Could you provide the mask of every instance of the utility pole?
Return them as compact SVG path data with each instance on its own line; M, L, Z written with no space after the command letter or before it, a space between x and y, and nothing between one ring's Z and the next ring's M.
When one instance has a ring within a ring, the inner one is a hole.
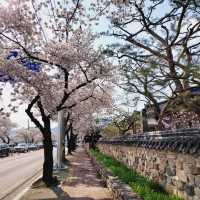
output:
M28 130L30 130L30 127L29 118L27 122L28 122Z
M66 123L65 125L65 110L62 110L58 112L58 125L59 131L57 135L57 165L57 169L61 169L65 166L64 165L62 162L62 155L65 147L64 142L65 144L65 135L64 135Z
M62 156L63 152L66 152L64 151L65 145L65 130L66 126L65 121L66 123L65 118L66 110L64 109L58 112L58 122L59 132L57 136L57 165L57 169L61 169L64 168L64 163L62 161ZM67 29L68 25L68 21L66 17L65 16L61 16L58 18L63 18L65 19L66 27L66 44L68 40L68 31Z
M59 111L58 114L58 121L59 131L57 141L58 145L57 146L57 168L60 169L64 167L64 163L63 165L62 160L63 155L62 157L63 152L66 152L64 151L65 145L65 126L66 128L65 119L65 114L66 112L64 108L63 110ZM63 16L60 16L60 18L64 18L66 23L66 44L68 39L68 35L67 24L68 26L67 18Z

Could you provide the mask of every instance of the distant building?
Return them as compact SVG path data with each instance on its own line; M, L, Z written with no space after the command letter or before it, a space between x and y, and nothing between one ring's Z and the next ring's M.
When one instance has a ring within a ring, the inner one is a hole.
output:
M97 123L99 127L103 129L103 128L107 127L108 124L112 122L112 118L110 117L103 117L97 120L99 121Z

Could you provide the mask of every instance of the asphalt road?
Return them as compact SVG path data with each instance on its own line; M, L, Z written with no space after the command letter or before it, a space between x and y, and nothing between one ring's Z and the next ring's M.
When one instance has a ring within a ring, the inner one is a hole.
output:
M43 161L43 150L39 150L39 151L30 152L22 154L15 154L11 156L4 158L0 158L0 199L11 193L23 184L28 180L30 179L40 171L42 167Z

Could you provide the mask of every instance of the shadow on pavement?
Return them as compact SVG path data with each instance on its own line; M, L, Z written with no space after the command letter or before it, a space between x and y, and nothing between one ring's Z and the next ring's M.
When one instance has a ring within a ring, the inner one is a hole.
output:
M102 199L97 198L83 197L71 197L64 191L59 187L51 187L53 188L49 188L57 195L58 198L48 199L41 199L44 200L110 200L110 198L102 198L104 199L100 198Z

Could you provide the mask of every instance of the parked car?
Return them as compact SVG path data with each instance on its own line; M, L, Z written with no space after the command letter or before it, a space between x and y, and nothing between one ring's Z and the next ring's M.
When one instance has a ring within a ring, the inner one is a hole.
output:
M32 151L37 150L39 149L37 145L35 144L29 144L28 147L28 149Z
M15 145L16 144L9 144L9 152L11 153L15 153L15 147L14 149Z
M19 143L18 145L14 147L15 151L16 152L21 153L24 152L22 153L28 152L28 145L25 143Z
M42 149L43 147L43 143L39 143L37 144L38 148L38 149Z
M5 144L6 143L1 143L0 146L0 156L9 156L9 145Z

